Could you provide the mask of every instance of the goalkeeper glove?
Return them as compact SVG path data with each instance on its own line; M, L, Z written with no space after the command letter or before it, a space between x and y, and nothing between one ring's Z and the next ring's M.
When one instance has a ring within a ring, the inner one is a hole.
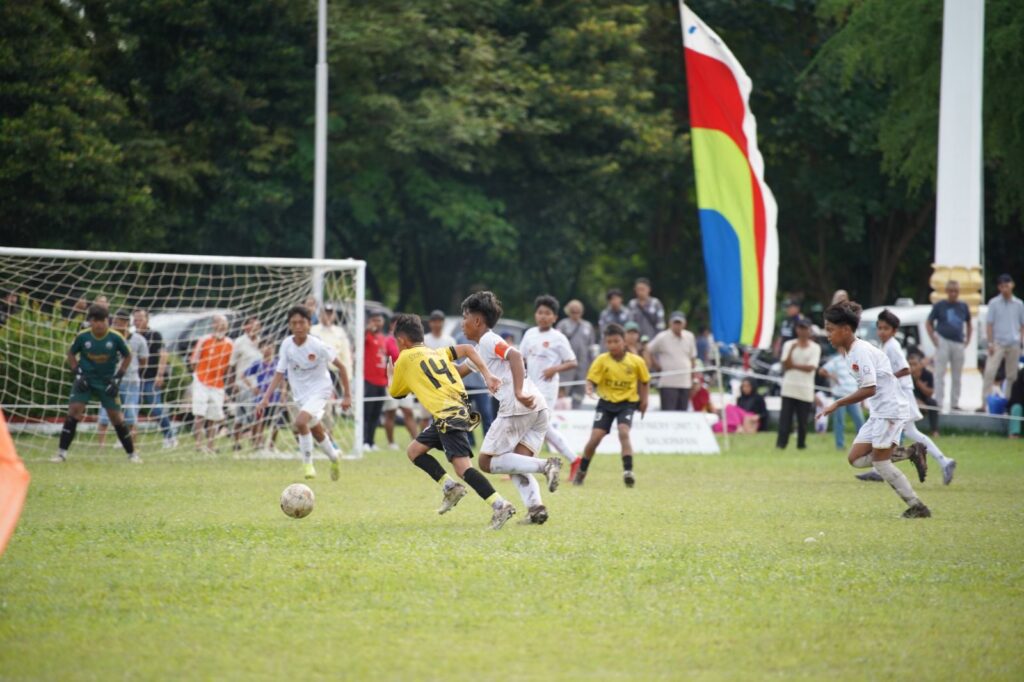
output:
M90 389L88 381L80 367L76 369L73 385L73 391L76 393L84 393L89 391Z
M104 390L106 394L111 397L117 397L119 393L120 382L124 375L123 371L118 371L112 378Z

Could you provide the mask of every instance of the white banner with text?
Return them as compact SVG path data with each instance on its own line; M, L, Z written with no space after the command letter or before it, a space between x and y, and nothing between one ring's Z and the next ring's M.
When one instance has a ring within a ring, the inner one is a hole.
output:
M643 419L637 411L633 418L631 437L634 452L638 454L720 454L719 445L712 431L709 418L714 419L713 415L689 412L669 412L649 411ZM593 410L555 410L552 424L575 452L581 453L590 437L595 414ZM616 425L597 448L597 454L619 454L621 450Z

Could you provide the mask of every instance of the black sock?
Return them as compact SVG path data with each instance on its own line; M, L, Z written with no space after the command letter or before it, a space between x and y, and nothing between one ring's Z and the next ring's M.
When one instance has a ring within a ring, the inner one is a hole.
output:
M78 419L68 416L64 422L61 430L59 442L59 450L67 450L75 437L78 423Z
M437 460L431 455L425 453L420 455L412 463L424 471L433 478L435 482L440 481L444 476L446 472Z
M633 455L623 455L622 458L623 471L631 471L633 467Z
M590 465L591 459L583 457L580 464L580 471L585 472L587 471Z
M496 492L492 485L484 475L474 468L471 467L465 471L462 477L467 482L482 499L487 500Z
M134 445L131 436L130 430L127 424L123 423L114 426L117 435L124 448L126 453L130 455L134 453Z

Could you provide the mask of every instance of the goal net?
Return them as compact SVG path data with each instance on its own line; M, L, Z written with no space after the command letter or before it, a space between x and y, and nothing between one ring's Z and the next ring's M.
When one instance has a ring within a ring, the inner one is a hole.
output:
M215 363L208 370L223 380L224 418L214 423L214 451L221 456L258 457L297 457L297 447L291 424L296 412L286 389L257 419L254 408L287 329L287 309L300 304L314 307L314 332L337 348L348 366L353 407L341 410L340 383L324 420L342 454L361 456L365 262L352 260L274 259L0 248L0 403L21 454L29 458L55 454L73 380L66 356L76 335L87 328L85 313L91 303L105 304L112 318L126 312L127 321L112 320L135 348L148 351L136 374L130 369L121 386L122 411L134 427L141 454L191 457L204 450L197 447L194 430L196 366L193 355L196 344L225 322L234 351L226 369ZM122 451L98 402L92 401L71 451L71 457L98 457ZM153 330L161 336L162 352L157 351Z

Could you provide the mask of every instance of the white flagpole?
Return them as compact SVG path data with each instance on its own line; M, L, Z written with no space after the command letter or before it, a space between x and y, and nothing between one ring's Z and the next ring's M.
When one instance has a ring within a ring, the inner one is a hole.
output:
M318 0L318 23L316 79L315 126L315 160L313 240L313 259L323 259L325 255L326 168L328 70L327 66L327 0ZM313 294L318 302L322 302L323 271L318 268L314 270L312 286Z

